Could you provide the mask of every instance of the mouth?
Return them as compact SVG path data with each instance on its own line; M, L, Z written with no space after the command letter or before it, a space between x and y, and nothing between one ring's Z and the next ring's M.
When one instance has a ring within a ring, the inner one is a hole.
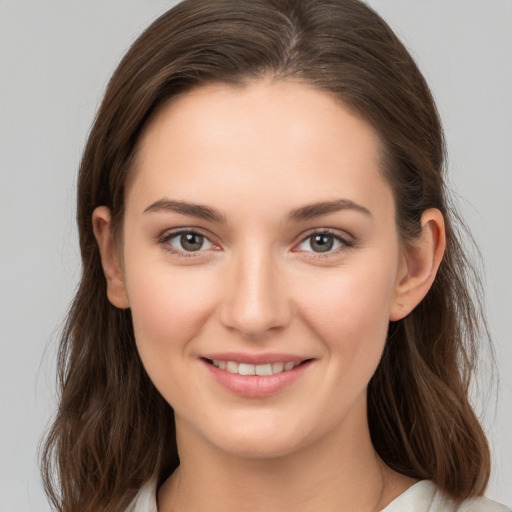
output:
M274 395L282 391L299 380L313 363L314 359L303 359L293 356L280 356L276 355L269 357L261 356L257 357L243 356L235 357L235 354L229 355L223 353L222 357L218 356L200 357L201 361L211 377L226 390L237 395L254 398L262 398Z

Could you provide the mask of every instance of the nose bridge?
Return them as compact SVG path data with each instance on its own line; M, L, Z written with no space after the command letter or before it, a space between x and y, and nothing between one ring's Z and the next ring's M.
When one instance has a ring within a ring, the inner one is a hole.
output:
M282 277L279 272L278 263L271 250L262 247L256 248L254 246L241 250L234 256L229 269L230 276L228 290L223 305L222 320L227 327L238 331L245 336L258 336L272 329L277 329L286 326L290 319L290 311L286 291L282 285Z

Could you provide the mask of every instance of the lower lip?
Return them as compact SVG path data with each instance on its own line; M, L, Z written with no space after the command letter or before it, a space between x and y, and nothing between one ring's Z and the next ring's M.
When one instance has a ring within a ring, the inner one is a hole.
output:
M303 363L291 370L284 371L280 373L267 376L260 376L256 375L246 376L229 372L218 368L206 361L201 359L201 361L210 373L214 380L233 393L241 396L250 397L267 397L277 393L296 382L301 377L313 361L307 361Z

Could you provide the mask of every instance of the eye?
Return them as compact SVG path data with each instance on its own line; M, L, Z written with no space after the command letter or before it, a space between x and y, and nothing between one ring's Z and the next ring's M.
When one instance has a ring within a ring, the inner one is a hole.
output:
M301 251L319 253L324 253L335 252L344 247L350 247L354 245L354 242L338 235L325 231L313 233L304 238L300 244L298 245L296 250Z
M199 252L207 250L215 247L213 243L205 236L192 230L184 231L167 233L158 240L163 245L165 249L177 254Z

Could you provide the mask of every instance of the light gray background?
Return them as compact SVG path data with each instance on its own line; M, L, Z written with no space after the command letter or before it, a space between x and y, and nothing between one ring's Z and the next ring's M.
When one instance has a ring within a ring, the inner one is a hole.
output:
M0 512L48 511L48 506L42 493L36 463L37 444L54 406L54 361L57 333L80 272L74 219L74 192L76 172L86 136L109 76L129 44L151 20L175 3L161 0L0 0ZM369 3L383 15L412 51L435 93L445 126L450 154L450 172L458 194L465 198L460 205L483 252L487 273L486 283L489 318L495 341L500 377L498 405L490 400L484 420L494 452L493 476L487 495L512 506L512 262L512 59L512 0L373 0Z

